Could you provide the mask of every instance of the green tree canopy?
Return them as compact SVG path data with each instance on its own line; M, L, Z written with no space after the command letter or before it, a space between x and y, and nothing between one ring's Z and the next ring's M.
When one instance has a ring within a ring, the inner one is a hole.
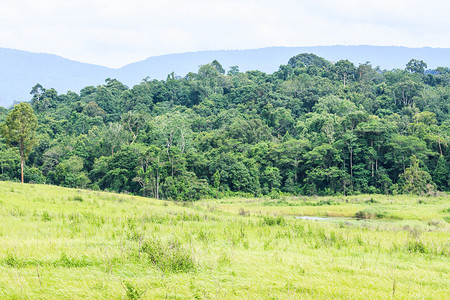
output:
M10 146L19 148L21 159L21 182L24 182L23 172L25 160L26 160L33 147L36 143L35 132L38 124L37 119L30 104L26 103L18 103L8 115L4 123L1 128L1 132L6 141Z

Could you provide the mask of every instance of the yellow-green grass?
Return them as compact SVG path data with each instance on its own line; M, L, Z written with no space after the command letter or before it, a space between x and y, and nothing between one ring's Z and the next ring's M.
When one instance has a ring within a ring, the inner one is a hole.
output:
M0 182L0 299L153 299L158 298L181 299L334 299L338 298L353 299L447 299L450 293L450 200L446 194L435 197L363 195L348 197L287 197L279 199L257 198L208 199L192 203L177 203L134 196L48 186ZM310 221L295 218L304 215L338 217L322 221ZM353 217L360 211L377 212L368 219L357 220Z

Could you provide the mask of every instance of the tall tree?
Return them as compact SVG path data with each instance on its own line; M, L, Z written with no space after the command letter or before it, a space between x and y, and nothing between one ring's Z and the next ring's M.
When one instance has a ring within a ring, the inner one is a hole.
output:
M21 182L24 183L24 167L25 161L37 141L35 137L35 132L38 124L37 119L30 104L26 103L18 103L8 115L4 123L1 127L1 132L6 141L10 146L19 148L21 159Z
M339 60L334 66L335 71L338 77L339 78L343 80L343 84L345 88L346 82L350 81L354 78L356 70L356 68L353 63L347 60Z
M405 70L410 72L411 73L415 73L424 74L426 67L427 69L427 64L421 60L413 59L411 59L407 64Z

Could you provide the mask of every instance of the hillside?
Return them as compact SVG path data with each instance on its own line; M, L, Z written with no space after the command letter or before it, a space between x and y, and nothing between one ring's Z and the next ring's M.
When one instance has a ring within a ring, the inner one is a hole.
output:
M167 75L173 72L180 76L184 76L189 72L194 71L201 65L218 60L227 71L230 66L238 65L241 71L258 70L268 73L274 72L291 57L300 53L314 53L330 61L337 61L341 59L348 59L356 65L370 61L373 66L379 66L383 69L399 68L403 69L408 61L413 58L425 61L431 69L441 66L450 66L450 49L364 46L324 46L320 47L275 47L250 50L237 50L205 51L189 53L174 54L152 57L145 60L127 65L119 69L114 69L72 61L55 55L33 53L16 50L0 48L0 106L8 107L15 101L28 101L32 98L29 93L34 84L39 83L46 88L54 88L61 93L65 93L70 90L78 93L83 87L91 85L96 86L104 83L106 78L116 78L130 87L140 83L144 78L149 77L153 79L166 79Z
M298 197L207 200L191 203L164 201L134 196L43 185L0 182L0 299L179 299L210 298L229 299L348 299L421 298L444 299L449 292L448 282L450 246L448 240L449 225L444 219L449 219L448 197L427 198L415 196L383 196L363 195L348 197ZM319 217L316 221L297 218L305 215ZM365 216L366 219L355 219L355 215Z
M381 70L369 64L355 65L346 59L332 62L313 54L304 53L292 57L273 74L256 71L241 72L235 69L227 73L222 65L215 60L192 71L185 77L170 76L163 80L145 80L131 88L116 79L107 79L104 85L83 87L79 93L65 93L37 86L33 91L31 104L24 103L13 109L0 111L0 121L8 125L2 126L3 137L0 141L0 180L18 180L21 176L21 160L25 157L24 181L123 192L163 199L193 201L209 197L279 195L355 195L363 193L436 195L440 192L450 190L450 68L438 68L428 73L424 61L410 60L406 69ZM30 112L29 124L33 123L32 115L36 115L38 127L33 125L28 155L19 154L16 125L19 108Z

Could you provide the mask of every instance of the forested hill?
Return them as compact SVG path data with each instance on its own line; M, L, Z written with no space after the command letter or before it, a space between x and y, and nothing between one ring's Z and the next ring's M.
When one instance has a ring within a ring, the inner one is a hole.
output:
M280 64L284 64L291 57L299 53L313 53L333 62L343 59L347 59L357 65L369 61L374 67L378 65L382 69L404 68L405 64L412 58L426 61L430 69L450 65L450 49L367 46L320 46L316 47L274 47L250 50L235 50L205 51L158 56L127 65L119 69L113 69L69 60L55 55L32 53L9 49L0 49L0 106L8 107L15 101L30 101L30 88L37 83L47 87L53 87L61 93L69 91L79 92L85 86L102 84L106 78L115 78L130 87L141 82L146 77L159 80L166 79L167 75L173 72L177 75L183 77L188 73L196 70L201 65L209 63L216 58L228 70L230 66L238 65L241 71L258 70L268 73L276 72Z
M60 94L50 87L34 86L31 104L38 118L37 141L26 163L25 181L131 193L160 198L183 200L194 200L200 197L219 197L230 194L261 195L271 194L275 198L281 193L314 195L373 193L411 193L432 195L438 191L449 190L450 130L450 71L448 67L429 68L425 62L412 58L403 69L383 71L368 64L355 65L346 59L332 63L313 54L300 54L292 57L271 74L258 71L241 72L238 67L231 67L227 72L217 60L204 65L182 77L168 76L166 80L145 80L131 88L115 79L107 79L103 85L85 87L78 93L71 92ZM0 179L17 181L20 177L20 156L16 148L11 148L2 140L0 150ZM4 108L1 112L2 123L9 111Z

